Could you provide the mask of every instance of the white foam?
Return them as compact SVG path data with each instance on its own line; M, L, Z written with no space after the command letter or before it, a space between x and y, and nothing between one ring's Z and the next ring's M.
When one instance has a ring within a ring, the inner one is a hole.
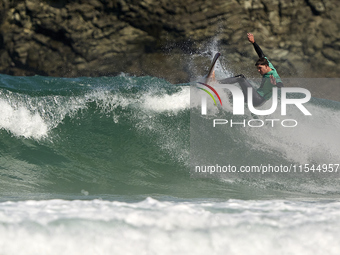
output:
M289 109L291 114L282 117L279 110L274 114L269 117L267 116L264 118L277 119L296 119L298 123L297 127L291 128L282 127L279 122L276 122L276 128L272 128L270 125L262 128L247 129L248 134L252 136L257 142L255 143L257 147L262 147L269 151L275 150L283 154L287 159L300 164L311 163L330 164L339 163L338 159L340 158L340 136L338 129L340 122L339 111L329 109L318 106L309 103L306 107L312 112L312 116L302 116L301 112L296 108Z
M329 203L319 202L309 203L272 200L268 201L250 201L230 200L226 202L162 202L149 198L141 202L136 203L114 202L97 200L87 201L66 201L60 200L13 202L0 203L0 245L1 253L6 255L59 254L164 254L265 254L340 254L340 245L336 238L340 233L340 228L336 227L340 219L340 202Z
M190 102L190 91L189 87L183 87L177 92L171 95L165 93L159 95L159 91L153 92L148 92L138 95L133 94L129 95L124 95L118 92L116 93L106 89L97 89L80 96L63 96L59 95L40 97L34 97L8 92L8 95L3 95L0 99L0 128L7 130L16 136L21 136L28 138L40 139L48 136L48 133L62 122L66 116L70 116L71 118L81 110L86 110L89 106L89 102L95 102L99 110L104 114L113 114L113 119L115 123L119 122L120 114L114 111L119 107L122 109L131 108L136 116L141 115L157 114L163 112L170 112L175 114L180 111L189 108Z
M187 109L190 107L190 87L184 87L183 89L178 92L171 95L166 94L164 95L159 96L151 95L144 95L142 99L143 100L142 107L145 109L154 111L159 112L169 111L176 112Z
M7 130L17 136L22 136L28 138L32 137L35 138L39 138L43 137L47 135L48 127L47 125L38 113L33 113L23 106L20 106L16 108L12 106L8 103L1 99L0 100L0 128Z

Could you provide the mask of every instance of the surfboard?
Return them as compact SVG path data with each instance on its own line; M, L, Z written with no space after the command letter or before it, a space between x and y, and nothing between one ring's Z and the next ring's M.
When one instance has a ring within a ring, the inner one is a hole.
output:
M205 81L204 83L200 82L196 82L207 87L214 92L217 97L218 97L219 101L221 104L222 106L222 102L221 99L219 95L213 87L206 83L210 82L209 81L209 78L213 71L216 63L218 59L221 54L219 53L220 52L216 53L213 59L208 72L207 76L205 77ZM210 95L213 100L216 106L216 101L211 93L205 89L201 88L198 88L206 92Z
M221 54L218 52L217 52L214 57L213 59L207 75L206 78L208 79L212 73L214 69L216 63Z

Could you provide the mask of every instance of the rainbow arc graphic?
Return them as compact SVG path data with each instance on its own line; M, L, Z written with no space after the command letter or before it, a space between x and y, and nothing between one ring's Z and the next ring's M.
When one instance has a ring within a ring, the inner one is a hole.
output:
M222 107L222 102L220 97L216 90L211 86L205 83L200 82L196 82L198 83L205 86L211 90L217 97ZM212 93L206 89L199 87L198 88L204 91L209 94L211 98L212 98L216 106L217 106L216 100L215 99Z

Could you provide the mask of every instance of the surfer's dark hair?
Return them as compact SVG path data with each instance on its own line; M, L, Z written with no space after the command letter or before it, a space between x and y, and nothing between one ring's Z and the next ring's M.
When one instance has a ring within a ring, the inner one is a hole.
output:
M269 66L269 63L267 59L265 58L259 58L255 64L255 66L261 65L265 65Z

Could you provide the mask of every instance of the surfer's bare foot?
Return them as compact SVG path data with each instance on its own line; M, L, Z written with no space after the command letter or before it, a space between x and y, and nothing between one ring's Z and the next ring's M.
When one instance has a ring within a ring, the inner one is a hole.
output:
M211 77L207 77L211 80L214 81L216 81L215 75L215 71L213 71L210 76Z

